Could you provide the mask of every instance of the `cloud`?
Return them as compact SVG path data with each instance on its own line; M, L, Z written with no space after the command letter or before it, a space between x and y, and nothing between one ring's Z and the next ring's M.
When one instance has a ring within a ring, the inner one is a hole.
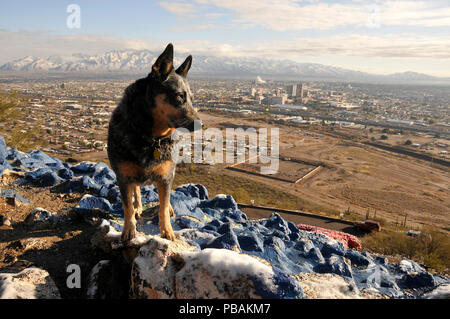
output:
M408 34L368 35L352 34L354 35L337 35L321 37L293 37L287 40L248 41L239 45L208 40L195 40L173 41L177 52L182 53L188 52L199 55L251 56L284 59L296 59L300 57L331 56L351 56L381 58L413 58L450 60L450 42L446 36L436 36ZM45 58L52 55L69 55L77 53L90 54L98 54L113 50L136 49L134 50L148 49L157 51L162 49L165 43L156 42L152 43L142 39L125 39L116 37L100 35L60 35L45 31L33 31L25 30L13 32L0 29L0 45L3 49L0 53L0 63L8 62L29 55ZM198 26L191 26L195 28L206 29L214 26L206 24Z
M217 25L213 24L198 24L194 25L182 25L170 27L167 28L167 31L172 32L184 32L201 31L215 29L217 28Z
M53 55L70 55L78 53L89 54L98 54L113 50L132 49L140 50L141 49L151 49L160 46L141 39L126 39L110 36L91 34L72 34L62 35L43 30L22 30L14 32L0 29L0 45L2 49L0 53L0 63L8 62L26 56L34 56L44 58Z
M361 35L356 34L352 35L337 35L325 37L296 37L285 40L270 40L259 42L250 41L236 45L206 41L184 41L178 43L178 50L193 52L198 55L216 55L260 57L282 59L294 59L323 56L348 57L387 58L402 58L450 60L450 43L445 36L419 36L412 34L392 34L377 36Z
M354 35L339 35L327 37L317 38L300 37L284 41L273 41L260 43L246 50L246 54L258 53L266 56L292 58L300 56L352 56L382 58L394 58L392 57L407 58L438 59L450 59L450 43L445 36L420 36L409 34L391 34L379 36L359 35Z
M195 17L195 14L198 10L197 6L193 4L177 1L175 2L171 1L165 1L161 2L158 2L158 6L159 5L167 11L172 13L178 16L181 16L185 18L188 17Z
M194 12L201 16L202 10L214 8L218 10L225 10L234 14L238 23L248 23L276 31L315 29L327 30L339 27L350 26L362 27L397 26L450 27L450 7L443 1L423 1L405 0L401 1L381 0L372 2L362 1L356 1L345 3L335 3L314 1L282 0L229 0L225 1L219 0L193 0L193 2L167 1L159 4L170 12L183 17ZM203 12L203 16L210 13Z

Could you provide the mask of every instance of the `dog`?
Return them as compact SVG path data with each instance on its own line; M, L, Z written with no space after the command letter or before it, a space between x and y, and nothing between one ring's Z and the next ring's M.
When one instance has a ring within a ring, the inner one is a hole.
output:
M183 127L192 132L195 126L195 121L201 121L192 105L193 97L186 77L192 63L191 55L175 70L173 64L173 45L170 43L154 63L151 71L146 78L139 79L127 87L120 102L113 112L109 123L107 151L111 167L115 172L120 191L124 214L124 224L121 236L121 240L125 243L136 237L136 219L142 214L142 206L140 186L144 185L153 184L157 187L160 205L158 214L161 237L174 241L175 237L171 224L170 217L176 215L170 203L170 192L175 174L176 164L172 158L172 152L175 142L171 137L176 128Z

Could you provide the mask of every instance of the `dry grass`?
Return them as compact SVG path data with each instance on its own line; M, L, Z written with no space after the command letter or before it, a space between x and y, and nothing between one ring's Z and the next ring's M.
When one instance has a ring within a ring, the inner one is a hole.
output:
M11 129L6 132L2 132L5 136L6 144L9 146L14 147L22 151L28 151L44 145L47 143L39 137L42 135L39 123L34 126L23 124L19 124L19 120L23 119L25 115L23 111L20 110L21 105L18 93L13 91L8 94L0 93L0 122L8 124Z
M250 204L250 200L254 200L256 205L306 211L316 213L322 213L335 216L340 213L336 210L322 206L309 201L297 196L287 193L263 183L219 171L213 167L190 164L181 164L177 166L174 184L175 187L182 184L191 183L196 183L204 185L208 190L211 197L217 194L231 194L237 202Z
M364 237L362 241L364 247L374 252L386 255L400 255L408 258L425 265L438 272L448 274L450 273L450 239L448 234L444 233L433 227L424 227L421 231L421 235L417 237L408 236L405 229L385 229L381 232L372 233Z

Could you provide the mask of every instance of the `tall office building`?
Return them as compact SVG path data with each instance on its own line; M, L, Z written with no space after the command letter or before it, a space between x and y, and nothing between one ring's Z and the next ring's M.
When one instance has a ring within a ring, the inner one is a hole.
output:
M304 96L304 87L303 83L299 83L301 84L297 84L297 90L296 94L297 92L296 97L298 97L303 98Z
M303 98L304 96L304 87L303 83L298 83L300 84L295 84L288 86L287 91L287 92L290 97L294 97Z

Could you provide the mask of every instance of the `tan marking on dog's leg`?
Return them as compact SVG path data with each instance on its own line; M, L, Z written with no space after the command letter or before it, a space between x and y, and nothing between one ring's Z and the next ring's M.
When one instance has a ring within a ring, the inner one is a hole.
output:
M134 188L134 201L135 215L138 220L141 216L142 212L142 203L140 186L139 185L135 185Z
M159 184L157 185L160 204L158 216L159 216L159 222L161 237L174 241L175 239L175 235L171 225L169 208L170 206L170 189L167 185Z
M147 170L146 173L148 174L152 173L157 174L163 177L164 178L168 176L171 171L172 168L174 164L175 163L171 160L167 160L157 165L152 167L152 168Z
M133 206L133 196L132 192L134 185L126 185L126 193L120 195L127 199L127 206L123 200L122 201L124 212L124 224L122 232L121 238L123 242L127 242L136 237L136 223L135 212Z
M143 174L143 172L144 172L142 168L136 164L129 162L123 162L119 164L118 165L118 169L120 174L125 177L135 177Z

